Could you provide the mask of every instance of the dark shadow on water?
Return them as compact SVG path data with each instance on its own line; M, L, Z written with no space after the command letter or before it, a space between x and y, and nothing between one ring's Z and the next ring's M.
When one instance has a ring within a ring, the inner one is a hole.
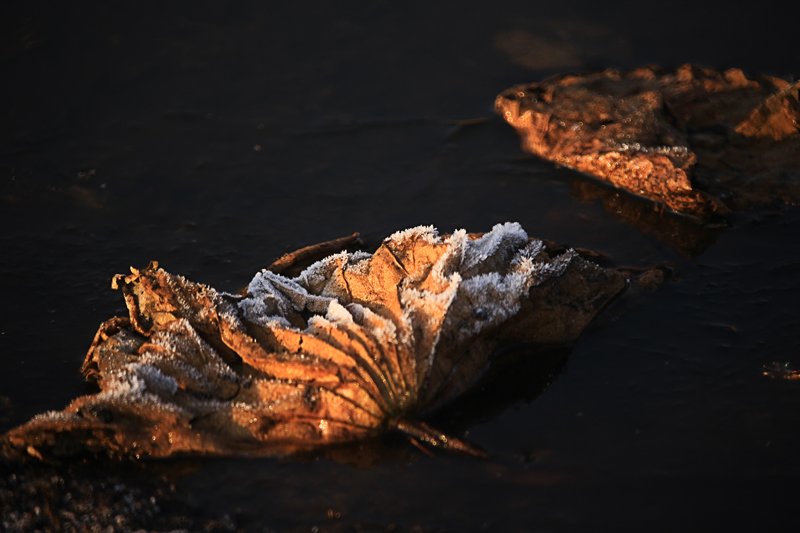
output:
M541 395L565 368L571 349L564 346L523 344L508 347L499 352L490 367L477 383L465 393L452 402L430 413L422 415L419 419L436 429L458 438L464 437L473 426L491 421L509 409L533 401ZM409 438L396 430L383 436L319 448L310 451L293 453L291 460L306 462L322 459L333 461L359 468L370 468L389 461L411 462L422 453L416 449ZM436 456L448 455L443 450L425 449Z
M472 388L452 402L419 418L430 426L451 436L463 438L471 427L493 420L510 408L531 402L541 395L565 368L571 349L564 346L522 344L508 347L499 352L488 370ZM380 437L324 447L316 450L294 454L291 458L302 462L320 459L329 460L359 468L369 468L388 461L409 462L421 453L412 446L411 439L396 431ZM449 452L426 449L433 456L445 455Z
M539 345L524 344L505 348L498 355L482 378L467 392L426 418L426 422L432 426L459 437L471 427L492 420L511 408L532 402L543 393L565 368L571 351L569 347L554 345L543 346Z

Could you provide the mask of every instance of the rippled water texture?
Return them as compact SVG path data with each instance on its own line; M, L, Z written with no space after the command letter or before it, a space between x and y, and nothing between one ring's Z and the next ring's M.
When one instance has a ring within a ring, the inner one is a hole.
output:
M568 352L511 355L481 388L435 417L438 424L490 450L489 461L424 455L401 438L363 445L383 450L356 466L332 460L191 460L152 464L143 470L174 484L188 514L229 520L245 531L356 531L360 527L381 531L518 531L788 529L793 523L798 470L800 382L764 377L763 366L777 362L800 368L800 212L737 214L730 228L705 233L673 221L632 226L629 199L522 153L515 132L492 113L494 98L503 89L565 70L610 66L629 68L648 62L670 67L689 62L787 77L798 72L793 14L776 2L742 8L686 1L650 7L642 3L555 2L352 4L318 2L292 6L198 2L185 9L153 3L106 3L90 9L55 1L45 9L18 2L0 8L3 127L0 134L0 293L0 429L6 430L44 411L61 408L86 390L79 367L100 321L125 312L122 296L109 288L112 275L157 259L165 269L224 290L240 289L258 270L286 251L359 231L369 247L398 229L432 223L444 234L458 228L484 232L500 221L519 221L530 235L608 252L617 266L680 262L680 278L654 293L621 302ZM141 474L120 469L116 477L132 484Z

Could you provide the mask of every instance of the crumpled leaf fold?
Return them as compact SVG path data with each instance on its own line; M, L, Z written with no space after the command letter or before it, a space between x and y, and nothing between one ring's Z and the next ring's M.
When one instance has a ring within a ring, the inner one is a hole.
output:
M411 418L443 404L470 387L480 377L498 348L513 343L569 344L628 285L623 275L583 259L577 251L530 238L517 223L505 223L482 235L459 231L441 238L432 227L419 227L399 232L386 239L374 254L340 252L316 262L292 279L265 268L241 294L228 294L164 271L155 261L146 268L114 277L113 286L123 292L130 316L113 318L101 325L82 366L85 377L98 385L100 392L78 398L63 411L47 413L8 433L5 438L16 448L57 456L85 452L127 456L167 457L176 454L235 455L286 454L326 444L374 436L395 428L419 436L423 433L444 447L474 451L469 444L447 437Z

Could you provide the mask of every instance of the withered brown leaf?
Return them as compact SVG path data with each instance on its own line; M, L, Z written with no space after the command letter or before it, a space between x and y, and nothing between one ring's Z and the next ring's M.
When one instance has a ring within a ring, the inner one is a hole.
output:
M733 210L743 210L767 205L790 206L800 203L800 83L763 75L748 77L739 68L722 71L686 65L670 72L649 66L623 73L612 68L601 72L558 75L538 83L516 85L497 96L495 110L520 133L524 151L595 177L704 223Z
M76 399L62 412L49 412L6 434L6 442L19 451L56 456L84 452L156 457L187 453L218 455L245 454L285 454L325 444L372 436L397 428L435 445L480 453L467 443L446 436L409 417L447 402L470 386L484 372L497 348L514 342L565 343L573 341L591 320L626 288L626 279L617 271L603 268L582 258L579 252L529 237L517 223L506 223L481 236L461 230L441 238L432 227L411 228L388 237L374 254L341 252L316 262L293 279L266 269L256 275L242 294L228 294L165 272L154 263L127 276L117 275L112 284L123 291L130 315L102 323L83 364L84 375L99 386L101 392Z

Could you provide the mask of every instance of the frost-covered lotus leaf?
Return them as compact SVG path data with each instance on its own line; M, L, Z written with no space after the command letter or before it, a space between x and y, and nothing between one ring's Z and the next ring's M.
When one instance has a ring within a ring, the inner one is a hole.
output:
M31 454L66 455L81 452L160 457L178 453L229 454L283 454L321 445L377 435L391 429L400 429L436 445L474 451L468 444L446 437L410 417L448 401L471 385L487 367L497 348L515 342L570 343L593 318L627 287L624 276L583 259L576 251L529 238L518 224L506 223L481 236L460 231L440 238L432 227L416 227L388 237L374 254L343 252L329 256L290 279L267 269L257 274L241 294L227 294L164 271L155 264L113 280L123 293L131 316L111 319L101 326L83 364L84 375L99 386L101 392L76 399L63 411L44 414L5 435L8 443Z
M496 100L495 109L520 133L524 151L604 180L635 195L643 196L703 222L731 211L764 206L797 205L800 200L800 83L763 75L748 77L739 68L721 71L685 65L671 72L648 66L624 73L611 69L596 73L559 75L538 83L518 85L501 93Z

